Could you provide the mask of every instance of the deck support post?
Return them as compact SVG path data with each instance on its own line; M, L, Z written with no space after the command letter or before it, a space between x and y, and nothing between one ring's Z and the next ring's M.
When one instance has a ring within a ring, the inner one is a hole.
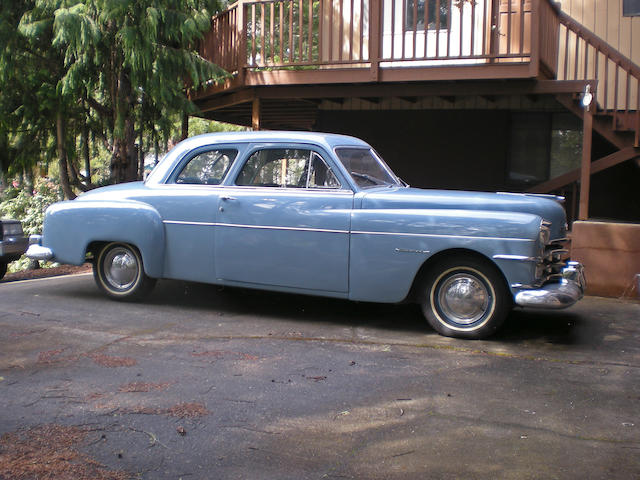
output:
M587 220L589 214L588 210L589 204L590 187L591 165L592 136L593 124L593 115L588 106L584 109L583 126L583 140L582 159L580 177L580 194L579 211L578 216L579 220Z
M380 79L380 61L381 53L380 49L381 45L381 0L370 0L369 5L370 10L369 14L370 18L369 33L369 49L371 81L378 82Z
M238 0L237 4L236 35L238 45L237 60L236 58L237 66L237 77L240 85L244 84L245 77L246 57L246 43L245 20L245 6L242 0Z
M253 99L252 106L252 129L255 131L260 130L260 99L261 98L257 97Z

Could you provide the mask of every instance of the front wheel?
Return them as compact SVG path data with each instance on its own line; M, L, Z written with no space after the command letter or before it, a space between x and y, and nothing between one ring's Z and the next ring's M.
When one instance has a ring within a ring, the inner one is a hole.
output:
M445 336L470 339L481 339L490 336L502 325L512 306L512 296L500 272L489 262L470 256L459 256L445 259L431 268L422 285L420 302L424 315L431 326L439 333Z
M103 247L99 252L93 267L94 278L99 288L111 298L119 300L138 300L149 294L155 284L156 280L147 276L144 271L141 255L135 247L122 243L110 243Z

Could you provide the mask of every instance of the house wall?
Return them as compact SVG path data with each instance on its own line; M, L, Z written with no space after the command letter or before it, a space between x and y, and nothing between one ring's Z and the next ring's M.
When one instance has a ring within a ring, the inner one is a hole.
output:
M354 135L370 143L398 175L413 186L429 188L468 189L493 191L505 189L505 176L508 148L508 142L505 133L509 131L509 113L505 111L404 111L393 110L389 111L321 111L317 130Z

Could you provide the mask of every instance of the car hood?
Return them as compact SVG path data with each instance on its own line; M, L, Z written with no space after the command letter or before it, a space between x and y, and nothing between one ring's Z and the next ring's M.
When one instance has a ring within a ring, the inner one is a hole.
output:
M362 208L367 209L445 209L491 211L526 213L537 215L552 223L551 234L552 239L564 238L566 234L566 215L563 207L557 200L550 196L510 193L495 193L441 190L432 190L413 188L390 187L392 188L378 188L365 191L362 198Z

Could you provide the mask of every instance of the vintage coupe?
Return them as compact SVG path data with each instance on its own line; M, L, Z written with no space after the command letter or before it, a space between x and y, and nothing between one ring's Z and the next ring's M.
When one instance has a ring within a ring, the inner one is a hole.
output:
M244 132L200 135L179 143L156 167L146 181L95 189L74 200L55 204L46 211L43 235L33 237L27 255L36 259L54 259L60 263L80 264L92 258L97 286L113 299L138 299L149 292L157 279L163 278L336 297L369 302L417 301L433 329L444 335L466 338L484 338L500 327L512 306L565 308L582 298L584 281L582 265L567 261L565 213L557 198L518 194L423 190L409 187L396 177L370 145L356 138L332 134L287 132Z

